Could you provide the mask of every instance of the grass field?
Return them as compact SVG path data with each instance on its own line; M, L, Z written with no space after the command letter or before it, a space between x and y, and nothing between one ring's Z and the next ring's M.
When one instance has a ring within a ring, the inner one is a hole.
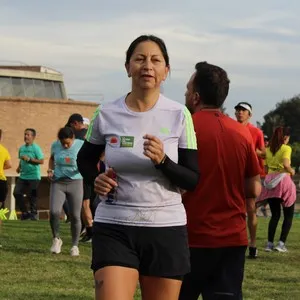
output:
M34 222L30 221L4 221L0 229L0 271L0 300L57 300L61 299L78 300L93 300L93 279L90 264L91 244L80 245L81 257L73 258L69 256L70 242L69 225L62 222L62 238L64 242L61 255L51 255L49 249L51 245L51 237L49 224L45 221ZM260 257L256 260L247 260L246 265L244 285L244 299L248 300L287 299L295 300L300 299L300 219L295 219L288 241L289 253L265 253L263 249L265 242L268 219L259 218L258 245ZM138 290L135 299L140 299L140 294Z

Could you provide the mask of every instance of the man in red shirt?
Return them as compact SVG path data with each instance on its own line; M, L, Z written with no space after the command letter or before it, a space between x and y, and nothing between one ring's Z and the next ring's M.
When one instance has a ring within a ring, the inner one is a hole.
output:
M199 183L193 192L188 192L183 195L183 202L186 208L188 232L191 260L191 272L184 278L179 300L197 300L201 293L203 300L216 299L242 299L242 285L246 250L248 242L246 220L246 198L254 202L254 198L259 195L261 188L257 158L252 143L251 135L246 128L222 113L220 109L226 99L229 88L229 80L225 71L219 67L201 61L196 66L196 70L187 85L186 98L186 104L193 115L193 120L197 138L199 167L201 175Z
M247 102L239 102L235 107L235 113L237 121L241 124L247 127L251 135L253 140L253 144L257 155L260 167L260 173L261 179L265 177L264 163L263 159L265 156L265 149L264 136L261 130L250 123L250 119L252 115L252 106ZM257 223L256 207L251 200L247 203L253 206L248 208L248 228L250 237L249 252L249 258L256 258L257 256L256 239Z

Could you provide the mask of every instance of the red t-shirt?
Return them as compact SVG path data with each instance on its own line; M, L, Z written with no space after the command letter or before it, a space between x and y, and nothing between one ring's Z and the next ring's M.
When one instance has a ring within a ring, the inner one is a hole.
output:
M265 147L263 132L261 130L250 123L249 124L248 122L247 127L249 130L253 140L255 151L256 149L263 150L261 149ZM260 168L260 175L261 177L265 177L266 173L265 175L264 161L263 159L258 157L259 164Z
M188 192L183 195L183 201L187 215L187 222L190 247L213 248L248 245L246 221L245 178L253 177L259 174L259 167L251 136L246 127L217 111L204 111L194 113L193 118L197 138L198 152L198 160L200 172L200 179L196 189L192 192Z

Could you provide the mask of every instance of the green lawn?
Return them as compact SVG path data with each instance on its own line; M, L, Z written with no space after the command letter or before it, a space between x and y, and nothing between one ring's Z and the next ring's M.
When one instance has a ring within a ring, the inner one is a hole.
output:
M81 300L93 300L93 277L90 268L90 259L91 249L90 244L80 246L81 255L75 259L69 256L70 242L69 225L62 223L63 252L59 255L52 255L49 251L51 244L50 228L48 222L44 221L33 222L29 221L4 221L0 229L0 271L0 300L7 300L42 300L58 299ZM295 219L287 245L290 253L265 253L263 249L265 242L268 219L259 218L258 246L259 250L259 258L255 260L247 260L244 284L244 299L271 299L300 299L300 219ZM135 299L140 299L138 290Z

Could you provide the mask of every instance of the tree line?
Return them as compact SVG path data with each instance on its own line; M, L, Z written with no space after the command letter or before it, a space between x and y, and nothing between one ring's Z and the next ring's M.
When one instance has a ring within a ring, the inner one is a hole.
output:
M275 108L269 112L264 116L264 121L261 128L265 134L271 137L274 129L279 126L285 126L290 127L291 131L290 145L291 145L293 149L292 156L292 165L298 170L300 166L300 95L297 95L289 99L282 100L281 102L277 103Z

